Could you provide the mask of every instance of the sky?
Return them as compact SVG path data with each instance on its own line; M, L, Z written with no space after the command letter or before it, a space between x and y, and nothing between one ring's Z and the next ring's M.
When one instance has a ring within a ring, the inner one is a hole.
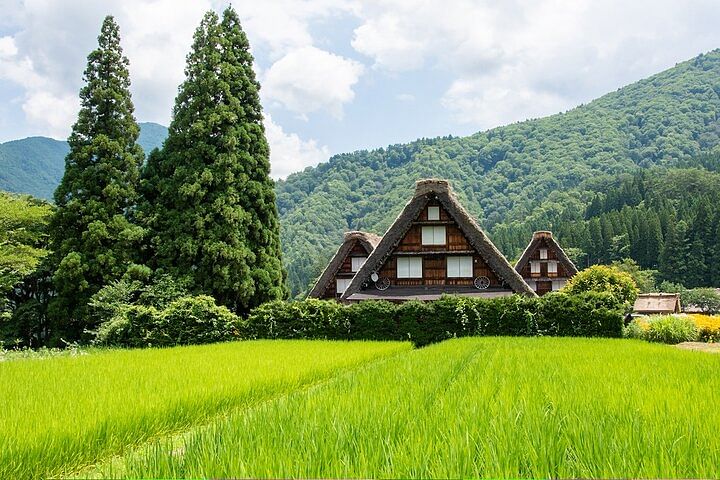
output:
M564 111L695 56L720 47L720 0L353 0L242 0L233 2L250 40L260 83L274 179L327 160L332 154L381 147L425 137L469 134L497 126ZM130 60L131 88L138 121L168 124L194 31L206 10L222 11L229 3L217 0L0 0L0 142L37 135L65 139L76 118L86 57L95 46L104 15L113 14L120 25L123 50Z

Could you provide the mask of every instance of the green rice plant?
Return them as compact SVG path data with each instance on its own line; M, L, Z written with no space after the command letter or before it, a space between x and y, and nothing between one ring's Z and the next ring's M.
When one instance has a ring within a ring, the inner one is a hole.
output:
M259 478L547 478L569 477L634 478L720 478L720 411L716 408L720 384L720 356L685 351L634 340L567 338L499 338L457 338L351 370L314 389L296 392L240 411L179 436L158 439L94 470L96 476L144 478L212 477Z
M152 437L186 429L243 405L247 406L325 379L347 368L411 348L409 343L296 341L251 341L165 349L92 351L89 355L10 360L0 363L0 478L29 478L68 474L111 454L117 454Z
M652 342L657 342L671 344L675 344L688 341L697 341L699 336L699 331L692 319L684 315L659 315L647 317L647 329L645 332L645 339Z

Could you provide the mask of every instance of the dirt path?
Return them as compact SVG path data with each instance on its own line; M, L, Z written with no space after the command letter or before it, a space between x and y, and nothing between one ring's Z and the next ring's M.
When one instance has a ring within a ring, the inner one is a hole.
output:
M689 342L684 342L676 345L677 349L678 348L689 350L702 351L710 353L720 353L720 343Z

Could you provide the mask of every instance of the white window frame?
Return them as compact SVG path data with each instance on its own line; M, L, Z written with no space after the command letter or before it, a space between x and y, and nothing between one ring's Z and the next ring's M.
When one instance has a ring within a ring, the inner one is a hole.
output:
M355 257L351 257L351 271L354 272L358 272L367 259L367 257L357 256L353 256Z
M446 245L446 229L444 225L441 226L423 226L421 234L422 234L422 245Z
M543 260L547 260L548 258L548 249L546 248L542 248L539 250L540 254L540 259Z
M438 206L428 206L427 211L427 218L429 221L433 221L440 220L440 207Z
M558 262L556 261L549 261L548 264L548 274L557 274L558 272Z
M539 261L531 261L530 264L531 270L531 274L540 274L541 270Z
M396 264L396 275L398 279L415 278L422 278L423 272L422 257L398 257Z
M447 267L446 274L448 278L473 278L473 256L448 256L446 263Z
M352 280L352 278L336 278L336 291L338 295L342 295L350 284ZM341 287L342 284L342 289Z

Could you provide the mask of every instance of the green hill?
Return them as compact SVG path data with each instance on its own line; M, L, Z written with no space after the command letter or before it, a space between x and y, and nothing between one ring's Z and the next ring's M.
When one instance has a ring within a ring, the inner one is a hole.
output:
M54 191L59 183L64 171L64 159L70 149L66 142L44 137L31 137L25 139L7 142L0 145L0 190L4 190L18 193L27 193L40 198L51 199ZM167 134L167 128L161 125L153 123L140 123L141 133L138 142L146 152L161 146Z
M424 177L442 177L450 180L464 205L491 232L505 224L528 222L536 225L562 214L583 213L586 205L595 193L618 181L619 175L650 166L674 166L687 159L720 149L720 50L715 50L564 113L496 128L467 137L426 139L376 150L337 155L328 162L293 175L277 184L278 204L281 215L282 239L291 287L296 293L305 289L337 247L345 230L362 229L382 234L409 198L415 180Z

